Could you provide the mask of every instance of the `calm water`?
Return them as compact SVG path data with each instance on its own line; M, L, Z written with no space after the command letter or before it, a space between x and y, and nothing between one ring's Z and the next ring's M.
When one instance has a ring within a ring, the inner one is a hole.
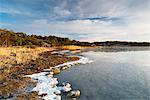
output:
M73 66L73 67L67 70L60 72L62 73L56 76L59 80L61 82L70 82L72 85L73 89L80 89L81 91L81 95L79 99L80 100L150 100L150 52L149 50L145 51L139 51L141 50L135 51L126 51L120 52L122 51L109 52L107 49L107 52L99 50L91 50L93 51L84 52L80 54L91 59L95 61L94 62L90 64ZM65 97L62 98L66 99Z

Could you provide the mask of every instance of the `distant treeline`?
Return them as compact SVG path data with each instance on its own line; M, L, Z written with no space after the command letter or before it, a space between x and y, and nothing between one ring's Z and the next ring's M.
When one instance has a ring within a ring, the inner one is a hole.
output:
M69 38L64 38L53 36L44 36L30 35L25 34L27 33L20 32L16 32L18 33L4 29L0 29L0 46L30 46L28 47L41 46L45 47L58 46L69 45L78 44L78 41L67 39Z
M82 42L74 40L70 40L69 38L65 38L53 36L45 36L29 35L25 34L27 33L19 32L15 32L8 30L4 29L0 29L0 44L1 48L3 46L21 46L34 47L38 46L45 47L60 46L69 45L88 46L150 46L150 43L148 42L128 42L114 41L98 42L88 43L90 42Z
M120 41L107 41L103 42L94 42L93 44L97 46L150 46L150 42L134 42Z

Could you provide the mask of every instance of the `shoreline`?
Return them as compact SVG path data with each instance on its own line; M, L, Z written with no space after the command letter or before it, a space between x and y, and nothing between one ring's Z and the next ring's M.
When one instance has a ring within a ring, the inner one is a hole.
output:
M29 77L23 77L24 75L38 73L42 71L45 69L51 68L59 64L61 64L70 61L78 60L80 58L76 57L68 57L67 55L59 54L51 54L51 52L56 51L58 51L58 49L54 48L43 48L45 47L38 48L40 47L36 48L32 49L33 48L14 47L9 47L7 48L0 48L0 88L1 86L0 95L0 99L6 99L10 98L21 99L21 98L28 99L38 99L38 94L35 92L28 93L29 89L30 88L34 87L36 84L36 82L31 80Z
M22 77L25 75L29 75L41 72L45 69L51 69L55 66L63 64L68 62L75 61L79 60L79 57L75 56L71 56L70 54L65 54L65 52L57 53L65 49L51 48L45 48L43 47L39 48L34 48L14 47L4 47L6 48L1 47L0 50L0 85L1 89L0 94L0 99L6 99L10 98L21 99L21 98L28 99L40 99L37 97L39 97L37 92L27 92L32 90L29 89L35 87L36 83L36 82L32 80L28 77ZM60 69L57 70L56 69L54 74L59 74L61 70L65 69L69 67L65 66Z
M34 87L32 91L37 91L38 93L38 95L40 95L42 99L49 100L49 98L59 100L61 100L61 93L63 92L67 93L71 91L72 90L71 85L70 83L62 83L62 85L60 86L58 86L58 79L54 77L54 74L52 70L48 69L46 69L44 73L44 71L36 74L28 75L25 77L31 77L33 81L34 80L38 82L37 83L36 87ZM67 62L56 66L53 68L60 68L68 66L67 67L67 68L74 65L79 64L85 64L90 63L93 61L91 60L90 60L87 58L86 57L78 56L80 58L79 60Z

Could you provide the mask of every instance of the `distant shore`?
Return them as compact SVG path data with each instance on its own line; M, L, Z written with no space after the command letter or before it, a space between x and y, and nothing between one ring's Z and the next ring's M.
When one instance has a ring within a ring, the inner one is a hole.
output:
M4 47L17 46L30 47L34 48L37 47L53 47L64 46L65 48L66 44L68 46L73 46L71 45L76 46L88 47L105 46L144 46L142 47L146 46L150 46L150 42L149 41L145 42L141 42L135 41L136 42L126 41L116 41L118 40L112 41L107 41L99 42L101 41L87 42L89 41L84 42L75 40L72 40L68 38L61 37L49 35L50 36L42 36L34 34L35 35L28 35L27 33L21 32L15 32L10 30L4 29L0 29L0 47Z

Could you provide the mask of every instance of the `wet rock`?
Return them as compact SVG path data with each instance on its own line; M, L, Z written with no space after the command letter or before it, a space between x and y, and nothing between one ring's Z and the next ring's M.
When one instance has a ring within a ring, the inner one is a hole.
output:
M71 91L68 95L69 97L74 98L78 98L79 97L81 93L80 94L80 90L75 90Z
M61 67L61 70L65 70L69 68L70 67L66 65L66 66Z

